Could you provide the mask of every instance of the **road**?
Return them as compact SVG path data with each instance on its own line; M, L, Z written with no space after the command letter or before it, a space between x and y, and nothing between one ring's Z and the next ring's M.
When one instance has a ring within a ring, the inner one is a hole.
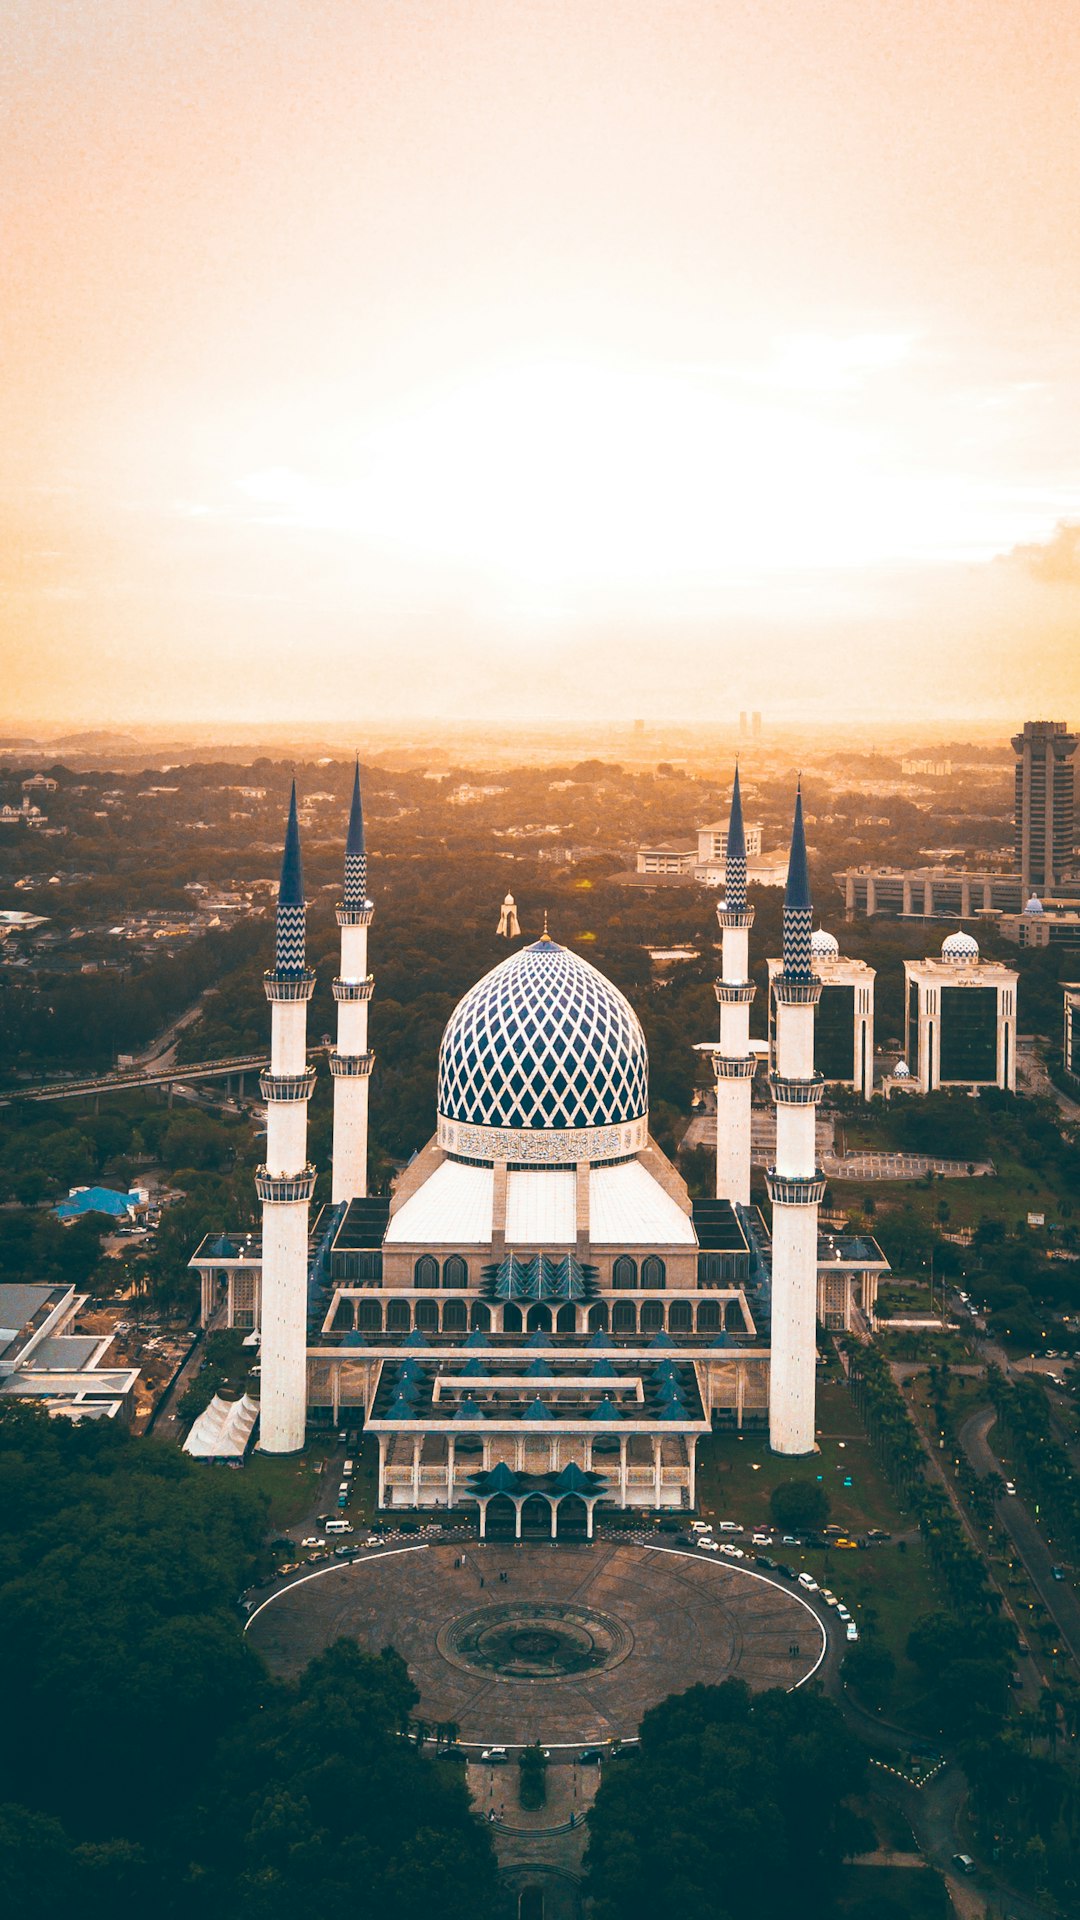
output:
M1053 1579L1051 1569L1054 1562L1036 1520L1021 1496L1007 1496L998 1503L997 1515L1015 1545L1033 1585L1074 1659L1080 1659L1080 1601L1069 1581L1060 1582ZM988 1433L996 1418L993 1408L984 1408L971 1415L960 1427L960 1442L976 1474L981 1478L992 1472L1007 1478L1007 1472L989 1445Z

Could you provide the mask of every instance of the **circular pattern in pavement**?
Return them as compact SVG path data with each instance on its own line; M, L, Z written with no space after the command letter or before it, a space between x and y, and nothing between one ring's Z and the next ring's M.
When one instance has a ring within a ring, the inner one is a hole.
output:
M275 1673L291 1678L331 1643L346 1636L374 1655L391 1645L404 1657L421 1698L416 1712L429 1723L456 1723L462 1744L519 1744L539 1739L554 1749L634 1736L646 1711L670 1694L737 1676L754 1689L797 1686L816 1668L824 1646L824 1629L812 1610L787 1589L739 1567L690 1553L603 1542L587 1546L473 1544L419 1547L370 1555L283 1587L250 1617L250 1639Z
M631 1652L634 1637L625 1622L612 1615L567 1603L524 1600L476 1609L442 1625L437 1635L437 1647L444 1658L466 1671L516 1680L547 1680L571 1678L615 1665Z

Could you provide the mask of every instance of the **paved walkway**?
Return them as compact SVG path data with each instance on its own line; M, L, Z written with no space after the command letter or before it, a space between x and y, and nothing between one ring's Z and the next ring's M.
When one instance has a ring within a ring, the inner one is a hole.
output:
M421 1696L418 1712L429 1724L455 1722L462 1745L519 1745L539 1739L556 1753L635 1735L644 1711L672 1693L737 1675L755 1689L798 1684L815 1668L826 1638L820 1620L790 1590L713 1556L602 1542L590 1547L471 1544L464 1567L454 1543L383 1551L290 1582L251 1614L251 1637L273 1670L293 1677L316 1652L343 1636L376 1653L389 1642L404 1656ZM550 1641L571 1670L525 1673L514 1662L543 1657Z

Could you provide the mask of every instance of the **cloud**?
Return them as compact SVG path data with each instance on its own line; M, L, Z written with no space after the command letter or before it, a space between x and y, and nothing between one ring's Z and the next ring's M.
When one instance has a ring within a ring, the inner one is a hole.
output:
M1031 577L1045 584L1080 588L1080 521L1064 521L1058 523L1049 539L1042 543L1017 546L1005 557L1008 561L1019 562Z

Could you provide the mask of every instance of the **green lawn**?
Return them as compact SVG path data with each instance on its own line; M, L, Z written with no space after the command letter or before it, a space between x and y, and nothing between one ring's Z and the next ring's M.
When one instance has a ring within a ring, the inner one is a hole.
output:
M277 1457L254 1450L248 1456L244 1470L250 1483L270 1497L270 1530L294 1524L309 1514L314 1504L318 1480L317 1468L326 1457L326 1447L320 1440L308 1444L302 1454Z
M856 1912L865 1915L880 1912L883 1920L902 1915L908 1920L951 1920L953 1909L944 1879L932 1868L896 1868L881 1866L847 1866L841 1871L836 1910L839 1915Z
M897 1535L914 1532L912 1520L901 1513L891 1488L876 1464L844 1383L830 1380L818 1390L819 1455L793 1462L770 1453L764 1432L712 1435L698 1444L698 1505L704 1518L733 1518L748 1528L768 1525L771 1488L783 1480L820 1476L830 1500L831 1520L860 1534L875 1526ZM839 1595L865 1630L877 1635L897 1662L895 1689L888 1717L917 1724L926 1688L906 1657L906 1642L914 1620L940 1603L920 1540L912 1538L902 1550L895 1542L865 1551L775 1548L774 1556L812 1575Z

